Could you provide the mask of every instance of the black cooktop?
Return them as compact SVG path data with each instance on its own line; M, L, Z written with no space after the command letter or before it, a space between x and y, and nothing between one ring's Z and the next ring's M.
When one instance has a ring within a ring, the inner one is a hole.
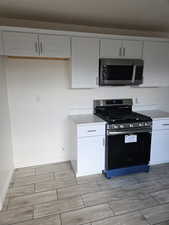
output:
M103 119L108 123L110 124L113 123L129 123L142 122L146 122L151 121L151 118L147 116L140 114L128 109L124 110L126 109L121 110L119 109L110 109L102 107L103 108L97 109L97 110L95 114Z

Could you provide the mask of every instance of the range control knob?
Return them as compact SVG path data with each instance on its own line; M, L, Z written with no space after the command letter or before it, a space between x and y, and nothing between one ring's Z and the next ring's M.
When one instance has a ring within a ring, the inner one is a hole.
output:
M124 128L124 125L120 125L120 128Z
M118 125L113 125L112 128L117 129L118 129Z
M131 128L135 126L132 124L130 124L129 127L131 127Z
M142 127L144 125L141 123L139 123L139 126Z

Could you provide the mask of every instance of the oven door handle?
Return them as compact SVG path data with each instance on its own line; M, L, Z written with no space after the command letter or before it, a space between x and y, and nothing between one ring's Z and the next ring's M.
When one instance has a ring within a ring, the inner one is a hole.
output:
M107 134L109 136L124 134L128 135L129 134L134 134L132 135L139 133L147 132L151 134L153 132L149 129L143 129L141 130L124 131L109 131L108 129Z

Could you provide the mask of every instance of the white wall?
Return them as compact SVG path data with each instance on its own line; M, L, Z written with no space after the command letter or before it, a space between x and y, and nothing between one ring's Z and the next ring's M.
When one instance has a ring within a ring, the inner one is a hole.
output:
M141 88L119 87L100 88L88 90L75 90L69 89L69 71L68 73L69 62L57 61L18 59L8 59L7 68L8 87L9 97L9 102L11 115L14 155L15 167L20 167L67 160L69 159L69 136L68 117L69 113L81 109L84 111L92 110L93 99L100 98L115 98L138 97L139 105L144 105L161 104L161 107L169 110L167 103L169 96L169 88Z
M0 209L2 208L2 204L4 200L7 189L10 181L14 166L13 163L12 145L11 140L11 131L9 114L8 101L6 83L6 77L4 67L4 60L1 56L0 59Z

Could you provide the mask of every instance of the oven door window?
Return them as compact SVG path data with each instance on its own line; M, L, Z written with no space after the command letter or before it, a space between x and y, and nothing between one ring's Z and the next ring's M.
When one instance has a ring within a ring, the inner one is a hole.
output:
M117 135L107 136L107 140L106 159L106 169L110 169L123 168L131 166L142 165L148 164L150 159L151 136L151 134L147 132L143 132L145 133L139 133L130 135L124 134Z
M118 80L125 81L130 81L132 80L133 72L133 66L131 65L107 65L106 68L106 72L104 74L104 80L111 81L120 81Z

